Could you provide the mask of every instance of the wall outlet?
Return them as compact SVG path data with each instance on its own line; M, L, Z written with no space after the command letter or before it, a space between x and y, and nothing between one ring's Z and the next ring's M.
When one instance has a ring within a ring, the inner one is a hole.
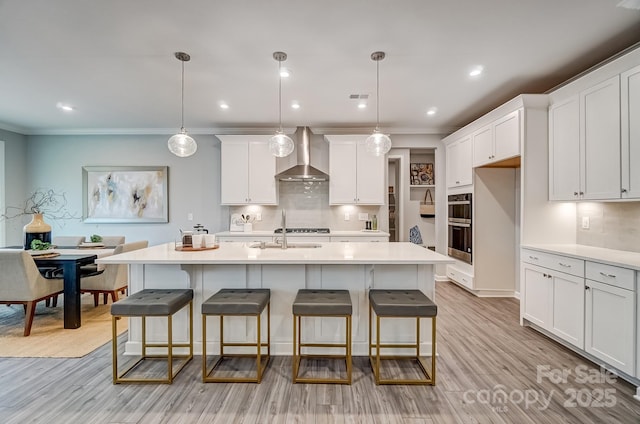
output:
M256 215L255 220L257 221L261 221L262 219L261 213L256 213Z
M349 221L350 219L350 215L348 212L344 214L344 219L345 221Z
M187 215L187 220L189 221L193 221L193 213L189 212Z
M367 221L369 219L368 214L369 213L359 213L358 216L359 221Z
M583 216L582 219L581 225L582 229L589 229L590 227L590 220L588 216Z

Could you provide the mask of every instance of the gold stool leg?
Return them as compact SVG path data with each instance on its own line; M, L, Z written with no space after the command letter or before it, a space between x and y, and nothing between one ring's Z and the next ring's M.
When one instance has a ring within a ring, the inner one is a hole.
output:
M113 384L116 384L117 380L118 371L117 358L117 322L120 317L114 316L112 318L112 356L113 378Z
M206 363L207 359L206 348L206 327L207 315L203 314L202 315L202 329L203 333L202 338L202 381L204 382L206 378Z
M256 356L256 378L258 383L260 383L262 375L261 370L261 314L258 314L256 318L257 322L257 336L256 351L257 349Z

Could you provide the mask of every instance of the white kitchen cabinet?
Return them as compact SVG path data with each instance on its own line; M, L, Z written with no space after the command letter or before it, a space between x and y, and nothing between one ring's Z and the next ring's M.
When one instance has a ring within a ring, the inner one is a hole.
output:
M581 194L580 187L580 102L577 95L565 101L551 106L549 112L549 200L577 200Z
M592 280L587 280L586 291L586 323L585 350L590 354L614 366L624 372L633 375L635 368L634 360L635 354L634 338L635 332L635 292Z
M622 167L622 187L621 192L622 198L640 198L640 167L636 165L640 162L640 121L638 118L640 115L640 65L630 70L621 74L621 113Z
M520 111L516 110L503 117L496 120L489 125L472 134L473 142L473 166L476 167L498 162L503 160L515 157L520 155Z
M386 160L386 156L375 156L366 151L365 142L366 136L359 135L355 136L326 136L330 144L329 157L330 176L329 181L329 205L351 204L374 205L382 205L385 201L384 197L385 193L384 168Z
M472 137L469 135L453 142L446 146L446 164L447 188L453 188L472 184Z
M221 204L228 205L258 204L263 205L277 205L277 186L275 177L276 171L276 158L269 152L268 145L269 136L232 136L217 136L221 141Z
M552 105L549 113L550 137L549 200L603 200L621 198L621 192L620 79L617 75L587 89L561 103Z
M530 251L522 250L522 266L523 318L579 348L584 350L585 303L584 260Z

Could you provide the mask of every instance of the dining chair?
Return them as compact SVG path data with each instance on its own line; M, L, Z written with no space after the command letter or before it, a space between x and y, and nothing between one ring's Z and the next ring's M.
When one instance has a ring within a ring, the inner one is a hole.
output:
M81 292L85 292L92 293L94 298L94 306L98 306L99 293L102 293L104 298L104 304L107 304L109 293L113 302L117 302L119 290L123 292L128 286L128 266L125 264L109 264L104 266L103 272L95 275L81 276ZM123 253L148 247L148 240L140 241L117 245L114 250L113 255Z
M59 247L76 247L85 241L85 236L57 236L52 238L52 245Z
M125 243L125 236L102 236L102 244L107 247L111 247L120 245Z
M24 336L29 336L33 322L37 302L54 298L63 292L63 279L45 279L40 273L31 255L23 250L16 250L2 249L0 253L0 295L0 304L23 304L25 309L25 317Z

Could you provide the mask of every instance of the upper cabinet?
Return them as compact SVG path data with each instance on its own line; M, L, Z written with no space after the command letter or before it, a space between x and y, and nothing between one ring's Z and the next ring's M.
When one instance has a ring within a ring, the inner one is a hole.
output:
M385 202L384 198L386 185L384 179L384 168L386 160L386 156L375 156L367 152L365 145L366 135L347 135L343 136L325 136L330 145L329 156L329 176L329 201L330 205L350 204L381 205Z
M471 136L467 136L446 145L446 177L448 189L472 184L472 140Z
M496 120L490 124L473 133L473 167L483 166L521 155L520 154L520 111L516 110Z
M268 145L269 135L254 135L250 136L229 135L217 137L221 140L221 204L228 205L258 204L263 205L277 205L277 187L275 178L276 170L276 158L269 152Z
M637 118L640 116L640 65L630 70L621 74L621 102L622 108L621 112L622 168L622 198L640 198L640 167L636 165L640 162L640 119Z
M558 94L552 94L552 104L549 109L549 200L611 200L640 198L640 169L634 165L640 158L640 122L632 117L640 116L640 68L638 60L629 55L620 65L613 62L603 69L595 71L559 90Z

